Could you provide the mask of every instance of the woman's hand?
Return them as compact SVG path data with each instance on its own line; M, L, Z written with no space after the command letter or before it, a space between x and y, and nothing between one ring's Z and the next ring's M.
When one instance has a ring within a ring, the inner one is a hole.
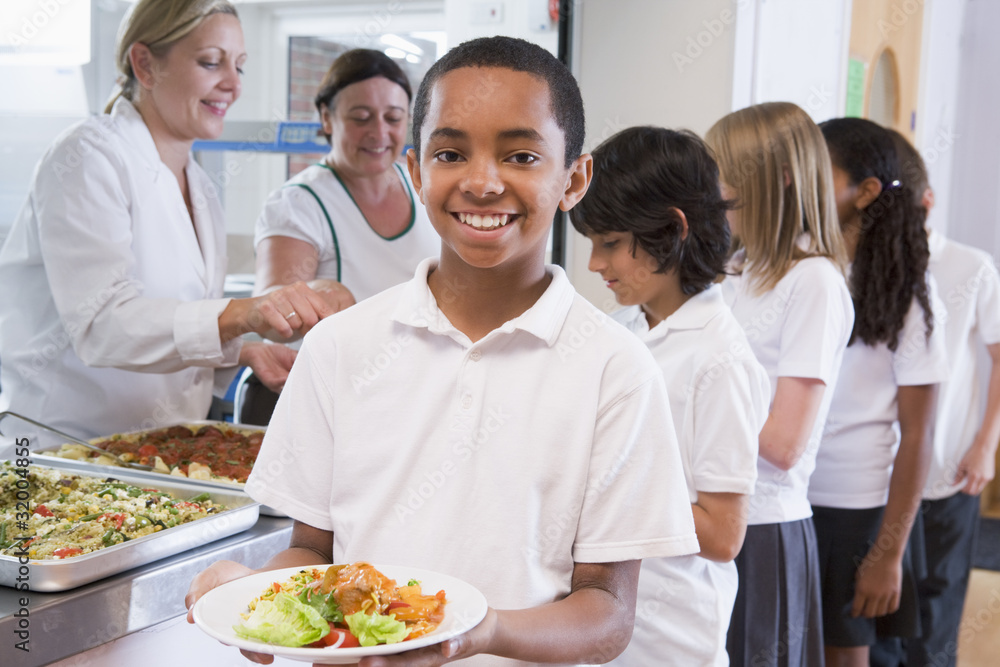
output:
M326 295L317 292L301 281L272 291L263 296L232 300L219 317L220 338L223 343L247 333L256 333L262 335L272 332L283 341L305 334L322 319L336 312L335 307L330 305Z
M298 352L284 345L251 342L244 344L240 352L239 363L250 367L259 380L270 390L277 393L281 391Z

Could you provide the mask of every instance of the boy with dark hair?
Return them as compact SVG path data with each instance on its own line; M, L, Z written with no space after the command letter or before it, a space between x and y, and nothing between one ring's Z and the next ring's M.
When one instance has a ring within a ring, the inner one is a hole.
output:
M612 663L618 667L727 666L726 636L738 586L735 558L743 544L751 498L757 477L758 435L767 417L771 389L767 373L755 358L744 331L724 301L718 278L724 273L731 237L726 217L730 204L721 195L718 168L704 142L692 133L653 127L632 127L611 137L593 152L594 174L589 192L570 213L573 225L593 242L589 268L601 275L623 308L612 315L647 344L663 372L679 440L689 496L701 550L697 555L643 560L641 571L635 630L627 650Z
M561 268L544 264L547 236L556 209L568 210L585 194L590 178L590 158L569 141L572 127L584 127L580 96L559 93L573 81L566 69L538 45L498 36L463 43L435 64L420 87L415 122L418 148L407 155L414 184L443 243L440 261L425 260L412 279L338 314L308 336L275 411L247 492L297 520L290 547L270 561L264 569L335 562L401 563L451 574L479 587L491 605L483 622L464 635L418 651L363 660L361 665L437 665L482 653L468 664L604 663L624 649L632 630L640 558L696 553L698 546L662 377L641 343L574 292ZM240 564L220 562L196 578L187 599L189 605L210 588L250 572ZM378 374L364 373L377 357Z

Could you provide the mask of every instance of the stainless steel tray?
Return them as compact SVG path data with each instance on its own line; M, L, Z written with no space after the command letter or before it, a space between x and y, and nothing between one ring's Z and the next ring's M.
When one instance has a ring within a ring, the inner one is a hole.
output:
M31 591L52 592L68 590L238 533L254 525L259 517L259 505L243 492L208 489L212 500L228 508L222 512L90 553L61 560L31 560L23 566L16 557L0 555L0 585L17 587L21 567L28 568L28 583ZM149 478L129 469L111 467L112 475L65 465L42 465L33 460L34 465L44 468L55 468L83 476L94 477L112 476L121 481L148 487ZM207 490L203 486L160 474L154 488L182 497L191 497ZM59 463L68 460L55 457Z
M149 471L92 463L86 460L68 459L56 455L56 450L33 450L31 457L34 462L64 469L116 477L126 471L128 475L156 483L164 482L171 483L175 481L199 487L204 491L220 491L245 494L243 483L193 479L186 477L181 477L157 471ZM180 425L190 427L213 426L248 432L262 432L266 427L208 420L193 420L164 425L151 429L116 434L124 436L140 436L146 433ZM259 513L270 516L281 517L287 516L271 507L262 505ZM112 438L115 434L92 439L92 442L98 442Z

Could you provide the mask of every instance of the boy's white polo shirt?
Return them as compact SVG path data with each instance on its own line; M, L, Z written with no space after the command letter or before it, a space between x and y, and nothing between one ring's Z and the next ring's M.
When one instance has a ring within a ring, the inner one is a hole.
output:
M693 297L650 331L643 309L633 305L612 315L648 345L666 380L671 410L677 429L690 502L697 502L698 492L753 494L757 473L758 438L768 414L770 391L767 373L754 356L744 333L723 300L721 286L715 285ZM631 642L622 656L610 664L626 666L641 665L728 665L725 642L739 581L734 562L718 563L694 554L680 557L644 560L642 564L635 628Z
M982 423L982 370L977 362L979 346L1000 343L1000 276L990 256L981 250L952 241L936 231L929 233L930 258L929 269L937 283L940 297L947 312L947 322L936 315L935 326L944 326L950 377L939 386L937 417L933 455L923 497L931 500L949 497L960 490L966 482L954 483L958 466L971 445Z
M642 342L577 294L560 268L547 267L553 281L532 308L474 344L446 320L426 283L432 260L420 264L413 280L379 294L321 322L308 334L280 397L247 489L254 498L316 528L334 531L334 560L401 564L448 573L478 586L495 608L525 608L558 599L569 593L574 562L608 562L696 553L699 549L662 375ZM463 284L447 287L460 299Z
M807 492L823 430L844 353L854 322L854 309L845 278L832 261L821 257L801 259L782 278L773 289L761 294L755 293L746 275L730 276L723 284L726 300L745 332L755 355L768 373L772 402L779 377L798 377L822 380L825 390L807 447L800 459L790 470L784 471L759 456L758 463L758 478L750 509L749 524L754 525L802 520L812 515Z
M905 317L896 352L890 351L886 343L870 346L857 339L845 352L840 378L835 390L809 491L809 498L813 505L847 509L866 509L884 506L887 502L891 475L900 437L898 421L897 387L937 384L947 377L948 366L944 342L944 325L936 321L931 335L927 337L923 309L914 298ZM945 308L937 297L933 277L928 273L927 280L932 312L937 316Z

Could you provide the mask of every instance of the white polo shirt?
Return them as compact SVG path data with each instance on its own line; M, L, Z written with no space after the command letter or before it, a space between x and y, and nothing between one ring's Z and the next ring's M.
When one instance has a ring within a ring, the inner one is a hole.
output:
M986 252L955 242L933 230L929 235L930 257L929 269L937 283L940 297L947 312L947 324L935 323L944 327L950 377L939 386L938 407L933 456L924 492L925 499L940 499L949 497L958 491L965 483L954 484L958 464L969 449L982 423L982 370L977 363L978 346L1000 343L1000 276L992 259Z
M752 494L757 477L758 435L767 417L770 394L768 375L753 355L744 332L723 300L720 284L694 296L650 331L643 309L635 305L617 312L612 316L636 334L648 345L663 373L677 430L690 502L696 503L699 492ZM635 628L628 649L611 664L625 667L652 665L728 665L725 641L739 580L734 562L716 563L698 555L644 560L642 564Z
M857 340L846 350L839 380L835 390L809 491L809 498L813 505L847 509L865 509L886 505L894 460L899 444L897 387L937 384L947 376L948 368L942 323L936 322L932 333L927 337L923 309L915 299L906 315L896 351L892 352L884 342L872 347ZM927 278L933 314L942 313L944 306L937 297L933 277L928 273Z
M814 378L823 382L826 387L806 450L796 465L785 472L762 458L758 457L758 478L750 509L749 524L754 525L802 520L813 515L807 496L809 480L815 466L815 458L843 356L854 322L853 303L844 277L833 262L825 258L817 257L799 260L771 291L755 294L746 275L729 276L723 284L726 300L745 332L755 356L767 371L773 400L778 377Z
M446 320L426 283L431 260L421 263L414 278L324 320L308 334L277 405L247 489L252 496L302 522L334 533L333 554L336 562L356 561L409 565L452 574L478 587L493 607L513 609L531 607L563 598L569 591L574 562L608 562L696 553L699 549L662 375L644 344L576 293L561 268L547 267L553 281L532 308L474 343ZM482 655L469 661L470 665L514 665L522 663Z

